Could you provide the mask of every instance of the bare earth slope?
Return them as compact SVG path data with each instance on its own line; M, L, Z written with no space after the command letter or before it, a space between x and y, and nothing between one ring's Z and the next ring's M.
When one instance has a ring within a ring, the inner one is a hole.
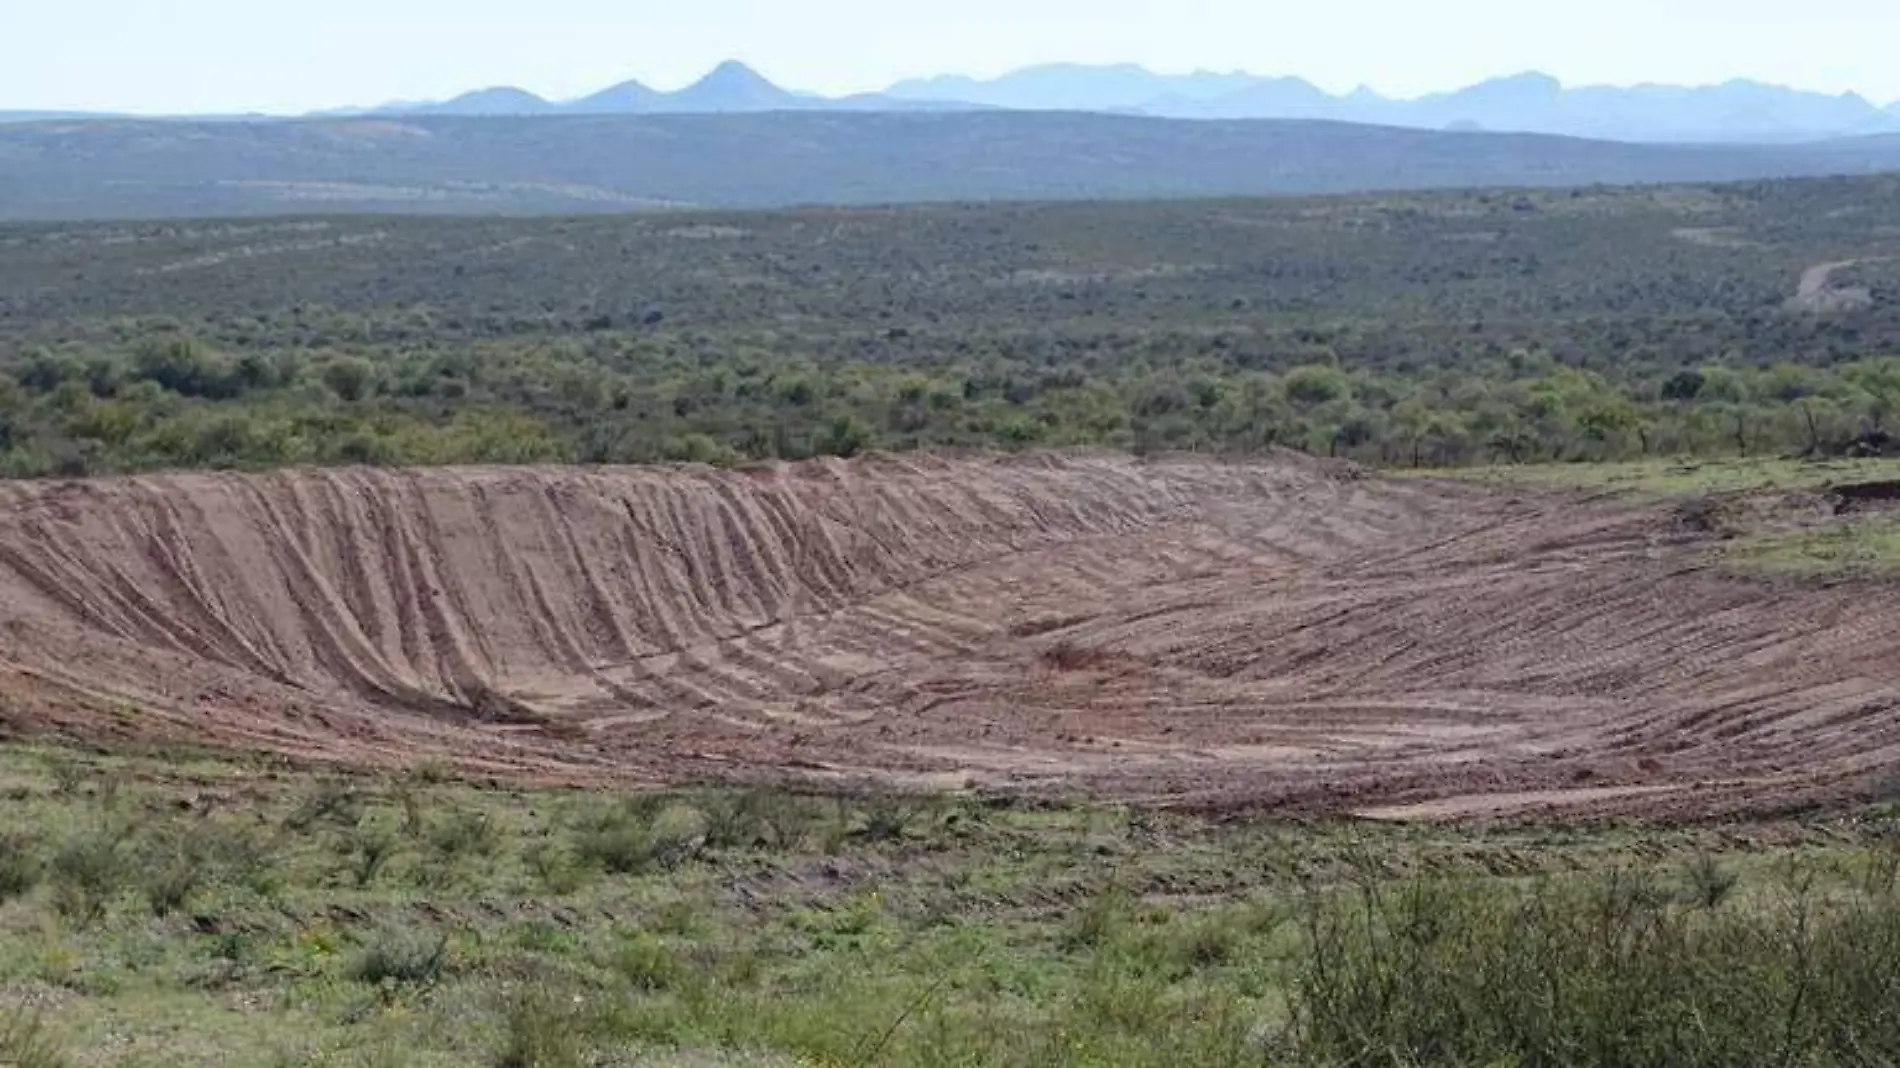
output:
M201 741L373 765L438 756L475 771L535 778L659 781L775 773L874 775L927 784L1094 790L1133 798L1426 817L1565 808L1681 815L1829 800L1861 790L1900 763L1900 645L1895 599L1852 588L1768 584L1708 573L1697 546L1660 510L1424 482L1390 482L1298 458L1239 463L1067 455L996 458L881 457L739 470L483 469L165 476L84 483L0 485L0 712L13 728Z

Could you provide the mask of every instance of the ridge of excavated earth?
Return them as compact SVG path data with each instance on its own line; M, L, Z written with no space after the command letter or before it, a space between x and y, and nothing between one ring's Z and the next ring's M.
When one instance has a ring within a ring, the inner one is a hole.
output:
M0 721L10 734L196 743L377 767L438 758L474 774L540 781L659 783L786 774L1034 792L1075 791L1140 801L1402 818L1486 817L1512 813L1683 818L1821 804L1863 795L1900 765L1900 601L1851 584L1768 582L1711 570L1703 540L1659 506L1421 480L1388 480L1298 456L1242 462L1067 454L1012 457L883 456L737 469L489 468L168 475L83 482L0 484Z

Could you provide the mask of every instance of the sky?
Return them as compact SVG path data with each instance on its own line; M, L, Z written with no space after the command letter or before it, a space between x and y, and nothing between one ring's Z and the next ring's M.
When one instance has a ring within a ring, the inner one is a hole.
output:
M635 77L659 88L677 88L724 59L739 58L786 87L834 94L879 89L900 78L949 72L987 76L1039 62L1137 62L1167 73L1207 69L1304 76L1337 93L1365 84L1389 95L1412 96L1535 68L1571 84L1715 83L1739 76L1829 92L1858 91L1883 105L1900 99L1900 4L1892 0L1597 0L1559 5L1525 0L991 0L633 0L0 0L0 110L100 109L143 113L302 112L321 108L443 98L474 88L513 84L559 100Z

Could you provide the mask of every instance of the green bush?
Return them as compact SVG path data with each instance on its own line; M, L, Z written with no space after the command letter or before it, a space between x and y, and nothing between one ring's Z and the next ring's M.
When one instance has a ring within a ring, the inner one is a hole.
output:
M116 897L126 889L133 871L121 834L107 830L95 830L74 835L65 841L53 854L49 864L49 876L53 887L55 907L62 916L82 926L90 925L102 919Z
M1689 903L1711 910L1718 908L1727 900L1739 884L1739 875L1722 865L1711 855L1703 853L1689 863L1684 874L1685 885L1684 894Z
M432 826L428 835L429 844L444 860L467 856L488 856L494 852L499 842L499 835L486 813L457 810Z
M321 365L316 371L320 379L341 401L352 403L365 399L372 390L376 373L375 367L365 359L351 357L335 359Z
M574 832L572 852L577 859L614 875L642 874L655 866L648 822L651 816L639 810L640 806L626 805L609 812L597 815Z
M217 855L228 843L202 826L183 828L161 828L147 837L136 851L136 860L131 880L154 916L163 918L184 907L191 895L213 874L213 865L220 859Z
M654 796L631 799L588 816L574 834L572 851L578 859L615 875L636 875L659 869L675 868L696 856L708 841L708 817L696 807Z
M1111 884L1095 893L1071 914L1063 938L1063 945L1070 951L1097 948L1106 945L1119 934L1130 921L1133 900L1126 890Z
M354 828L342 837L341 844L349 863L349 872L357 888L362 889L373 883L397 852L400 844L395 834L381 827L365 825Z
M374 933L350 961L348 975L352 980L372 985L426 985L438 982L446 971L448 942L446 937L419 931L386 928Z
M613 969L637 990L644 992L662 992L676 987L687 975L687 968L659 939L644 935L634 935L626 939L615 950L611 961Z
M585 1021L572 996L564 997L536 986L515 992L503 1009L504 1030L502 1044L493 1061L494 1068L581 1068L588 1064Z
M692 797L692 804L704 817L704 847L711 850L762 849L792 851L840 838L846 833L843 817L847 815L840 802L769 788L755 788L741 791L707 791Z
M654 861L667 870L676 868L697 856L705 844L707 837L707 817L695 807L687 804L671 804L657 813L648 829L649 849Z
M24 1010L16 1009L0 1015L0 1064L8 1068L64 1068L71 1063L46 1033L41 1017L37 1014L29 1015Z
M323 824L327 824L346 829L356 827L361 821L364 810L364 799L354 785L343 779L328 779L319 781L306 798L283 821L284 830L303 834Z
M1369 888L1352 901L1315 903L1306 919L1309 946L1296 979L1290 1047L1306 1063L1336 1065L1593 1065L1634 1068L1755 1064L1854 1065L1900 1063L1900 1029L1893 1012L1900 996L1900 898L1890 895L1832 902L1797 884L1771 909L1674 903L1643 879L1622 876L1579 889L1545 885L1526 892L1420 884L1389 892Z
M43 875L43 867L37 842L23 834L15 832L0 833L0 904L28 894L38 885Z
M162 918L182 908L197 889L202 878L201 861L187 856L171 856L141 868L137 879L140 891L153 915Z
M916 796L889 795L873 799L865 808L863 822L858 834L864 839L873 842L888 842L902 840L915 825L935 811L936 806L933 799Z
M590 873L589 868L578 860L567 848L552 842L540 841L526 846L522 852L523 864L534 877L544 893L557 897L569 895L579 890L585 884Z
M705 843L708 848L718 850L743 850L770 844L774 837L773 812L786 798L780 798L765 790L707 791L695 799L696 806L705 816Z

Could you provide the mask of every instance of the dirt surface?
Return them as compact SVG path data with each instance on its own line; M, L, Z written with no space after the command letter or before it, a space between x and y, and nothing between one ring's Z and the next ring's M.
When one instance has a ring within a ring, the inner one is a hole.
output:
M1863 260L1845 260L1814 265L1806 270L1799 281L1796 294L1789 303L1792 309L1819 312L1834 312L1869 306L1873 301L1871 291L1864 287L1843 287L1834 285L1834 275L1869 261Z
M469 469L173 476L0 487L0 721L11 733L200 743L380 767L438 758L472 773L548 781L668 782L791 774L1035 792L1076 791L1202 807L1446 819L1559 809L1565 817L1702 817L1840 801L1889 780L1900 759L1900 601L1885 587L1754 581L1709 570L1708 535L1685 529L1669 506L1375 477L1297 457L1233 464L1086 454L1008 458L878 457L739 470Z

